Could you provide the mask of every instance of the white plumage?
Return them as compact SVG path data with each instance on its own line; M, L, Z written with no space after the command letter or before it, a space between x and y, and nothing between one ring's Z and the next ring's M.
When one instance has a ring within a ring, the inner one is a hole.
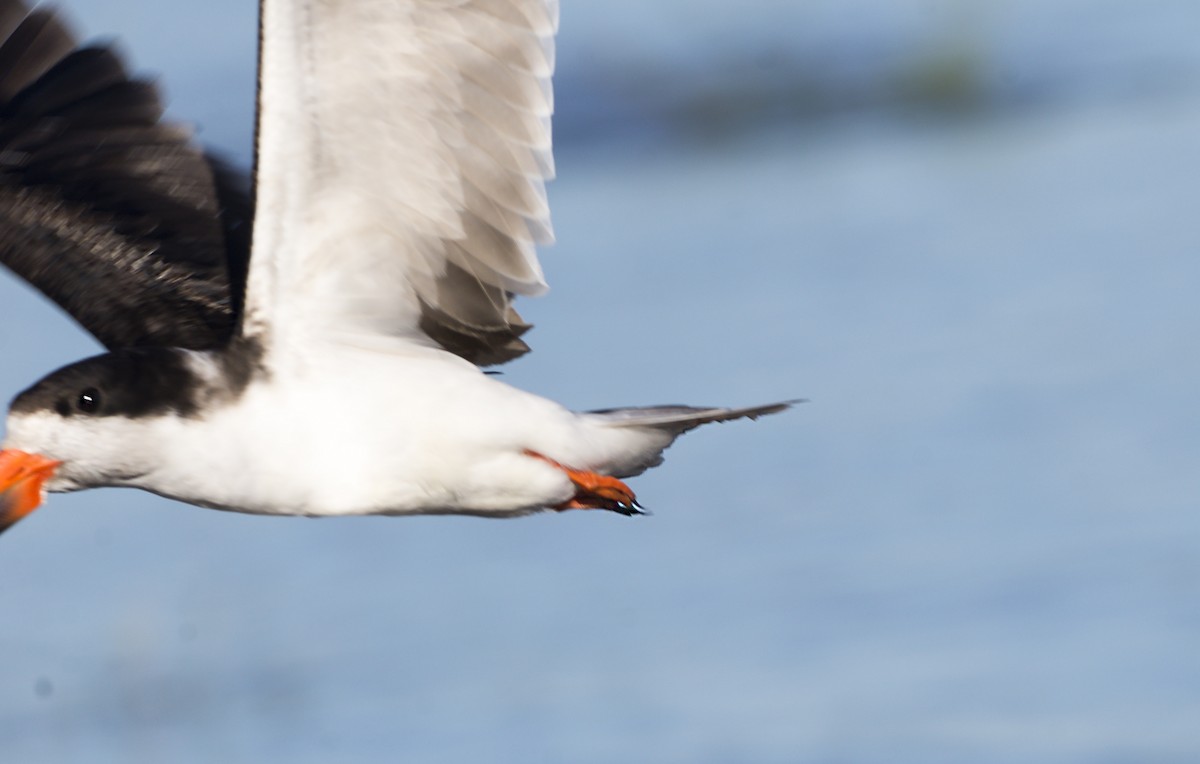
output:
M249 333L366 332L427 340L418 328L421 300L436 308L458 308L455 294L441 288L449 262L495 291L480 293L475 311L507 311L506 292L536 296L547 289L534 247L552 239L544 182L552 173L550 124L553 35L557 25L557 3L538 0L265 0L258 143L257 211L247 313Z
M547 508L601 508L636 514L633 492L617 480L655 466L676 435L704 423L775 413L788 403L739 409L670 407L577 413L487 376L466 357L508 359L527 349L517 338L525 328L509 305L514 295L536 295L547 289L534 247L552 238L544 184L552 175L550 120L557 3L538 0L263 0L254 229L241 330L216 347L195 343L122 349L56 371L14 401L0 463L0 531L32 509L38 488L61 491L108 485L136 487L199 505L243 512L312 515L447 513L512 516ZM34 262L29 272L52 274L91 254L76 251ZM130 333L103 315L87 315L93 327L118 340ZM159 324L133 316L132 326L171 337ZM225 316L208 310L206 322Z

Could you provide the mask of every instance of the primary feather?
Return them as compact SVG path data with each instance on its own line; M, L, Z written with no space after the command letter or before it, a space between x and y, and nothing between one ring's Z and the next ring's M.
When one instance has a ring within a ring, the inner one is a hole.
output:
M223 345L237 328L233 293L241 288L230 283L229 260L236 248L228 245L221 204L209 159L191 143L187 131L161 122L162 104L156 89L147 82L131 78L113 50L103 47L75 49L72 35L58 16L44 10L30 12L17 0L0 2L0 262L51 298L108 348L166 346L205 349ZM223 195L232 205L238 195L230 187Z

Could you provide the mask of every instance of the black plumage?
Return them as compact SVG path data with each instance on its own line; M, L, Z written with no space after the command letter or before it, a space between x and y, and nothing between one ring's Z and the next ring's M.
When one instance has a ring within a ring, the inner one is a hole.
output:
M133 419L172 413L190 417L200 409L210 388L192 369L181 351L169 348L134 348L115 351L79 361L57 370L17 396L11 404L11 411L18 413L53 411L64 417L78 416L95 417L117 416Z
M20 0L0 0L0 262L51 298L108 348L169 347L212 349L225 345L236 332L244 287L252 212L248 192L237 175L193 146L185 130L160 121L164 107L153 84L130 77L116 54L108 47L75 48L75 41L60 19L49 11L29 11Z

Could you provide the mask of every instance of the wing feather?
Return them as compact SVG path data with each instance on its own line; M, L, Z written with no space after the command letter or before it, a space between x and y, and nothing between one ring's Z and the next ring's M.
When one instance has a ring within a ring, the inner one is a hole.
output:
M0 262L52 299L109 348L160 345L200 349L220 346L234 333L239 287L230 283L228 257L245 255L227 248L221 205L240 197L225 180L219 197L209 160L191 144L187 131L160 122L162 103L153 85L130 78L117 54L105 47L76 49L74 38L59 18L48 10L31 11L19 0L0 0Z
M19 18L21 9L15 8L5 17L16 19L17 23L6 35L6 39L0 53L0 99L8 100L35 81L55 64L69 54L75 46L75 42L64 26L58 22L53 13L43 10L36 11L23 18Z
M551 137L553 38L557 25L557 2L546 0L263 0L257 176L257 210L244 331L287 340L292 332L340 335L382 334L438 343L478 363L498 363L528 350L518 338L528 327L510 307L514 295L538 295L546 289L535 246L553 241L544 183L552 176Z

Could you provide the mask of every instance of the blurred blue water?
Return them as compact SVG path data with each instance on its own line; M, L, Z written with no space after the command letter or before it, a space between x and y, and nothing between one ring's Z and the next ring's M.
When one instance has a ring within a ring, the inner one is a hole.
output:
M505 522L442 518L313 521L245 517L192 509L131 491L60 496L0 540L0 758L12 761L820 762L1182 762L1200 758L1200 512L1198 305L1200 98L1180 21L1200 22L1200 7L1182 3L1114 4L980 2L997 41L1064 39L1024 64L1063 96L936 120L901 110L832 111L816 121L783 121L718 142L663 139L659 122L628 142L566 141L552 195L560 244L543 255L552 295L523 305L536 353L506 369L508 380L578 407L683 401L743 404L804 394L813 400L786 416L701 430L672 448L666 465L635 483L656 516L641 520L576 513ZM15 391L55 365L94 351L89 340L9 278L0 282L0 390ZM859 41L920 39L934 3L756 3L756 10L811 22L808 38ZM1090 39L1107 43L1093 57L1136 81L1146 59L1165 61L1155 87L1106 89L1088 66L1059 66ZM697 11L661 45L679 60L704 61L711 24ZM592 51L643 23L592 11ZM732 38L758 40L782 25L724 18ZM217 70L246 51L180 51ZM91 29L119 29L100 3L79 9ZM176 103L219 101L183 81ZM138 39L170 37L121 17ZM854 19L837 7L878 10ZM170 19L188 9L146 9Z

